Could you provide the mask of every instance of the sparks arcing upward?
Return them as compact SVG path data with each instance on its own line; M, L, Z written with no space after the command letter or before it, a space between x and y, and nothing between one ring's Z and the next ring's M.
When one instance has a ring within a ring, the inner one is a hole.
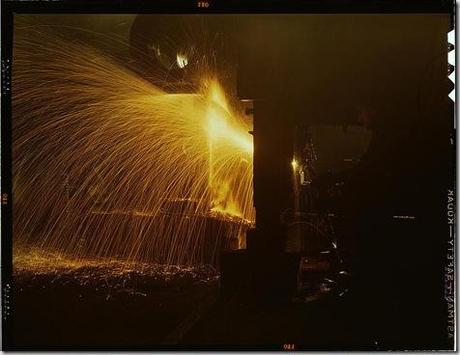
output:
M207 71L202 73L202 85L193 93L168 93L137 75L115 60L88 46L66 40L29 27L22 27L15 31L13 86L13 147L14 243L18 246L32 245L63 252L74 258L97 257L116 257L129 260L145 260L168 263L197 264L204 260L199 245L206 242L206 229L212 228L215 234L235 235L242 232L254 218L252 203L252 141L249 124L231 109L217 80ZM220 220L218 228L214 225L211 219Z

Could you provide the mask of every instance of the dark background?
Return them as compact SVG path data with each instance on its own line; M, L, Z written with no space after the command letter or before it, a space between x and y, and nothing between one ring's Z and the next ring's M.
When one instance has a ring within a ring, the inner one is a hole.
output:
M339 125L356 124L360 108L365 107L373 113L372 136L368 151L349 178L342 208L351 216L352 226L349 230L359 255L355 260L357 296L336 312L344 318L357 318L350 326L369 330L369 334L359 333L369 341L375 332L383 334L389 348L405 348L442 349L446 347L446 305L444 301L444 273L447 236L447 190L453 186L452 104L447 97L450 85L447 79L447 35L451 19L448 14L346 15L324 15L264 15L214 18L216 22L237 22L235 41L238 51L237 91L240 97L252 98L260 102L271 101L269 118L258 117L261 125L274 128L266 130L265 143L288 144L278 126L299 123ZM63 22L101 32L115 32L123 38L129 35L128 29L133 17L120 15L96 21L66 15L62 17L42 17L40 21ZM264 204L273 205L273 201L282 201L282 191L272 190L280 177L276 176L260 185L260 193L268 197ZM416 222L409 224L394 223L390 218L396 213L406 213L416 216ZM281 162L288 157L281 154L274 159ZM222 341L230 343L236 339L230 335ZM120 49L120 56L129 56L128 52ZM11 275L6 274L4 285ZM406 334L403 341L397 336ZM151 23L155 17L145 20ZM324 316L319 312L316 319Z

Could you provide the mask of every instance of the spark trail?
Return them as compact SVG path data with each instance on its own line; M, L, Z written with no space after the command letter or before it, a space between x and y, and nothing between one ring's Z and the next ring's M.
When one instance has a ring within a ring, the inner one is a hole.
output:
M13 80L13 180L14 216L13 229L15 254L33 248L60 252L72 259L110 258L119 260L189 265L197 265L215 261L219 247L231 238L243 234L255 218L252 203L252 140L249 123L231 107L217 80L207 72L203 73L202 83L194 93L168 93L128 69L115 59L89 46L25 26L15 30Z

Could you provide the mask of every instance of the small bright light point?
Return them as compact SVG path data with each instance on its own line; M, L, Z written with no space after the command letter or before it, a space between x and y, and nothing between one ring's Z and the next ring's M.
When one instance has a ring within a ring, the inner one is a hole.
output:
M297 169L298 165L298 163L294 157L293 160L291 162L292 167L294 171Z
M188 65L188 59L186 55L179 53L178 53L176 57L176 61L178 66L182 69Z

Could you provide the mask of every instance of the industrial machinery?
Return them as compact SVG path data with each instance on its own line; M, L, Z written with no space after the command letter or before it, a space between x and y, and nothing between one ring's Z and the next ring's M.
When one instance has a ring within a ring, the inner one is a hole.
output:
M368 38L343 29L332 15L305 19L300 16L255 16L248 25L242 20L238 37L238 94L240 98L254 100L254 204L256 211L256 227L247 234L247 249L226 257L223 263L223 286L230 289L244 278L251 291L275 299L291 299L299 289L300 265L311 272L315 267L305 266L304 259L317 260L317 269L335 267L334 274L339 277L355 270L356 289L363 288L362 298L376 285L369 285L377 272L388 277L385 255L395 255L402 260L402 256L395 251L407 235L415 236L420 227L415 216L423 211L420 192L427 175L421 171L423 164L414 163L413 157L422 154L429 159L433 155L419 138L431 130L438 132L447 126L436 126L432 112L446 112L445 100L434 96L437 105L429 107L420 102L421 92L408 92L409 83L422 76L441 92L445 92L441 66L433 67L428 79L425 68L429 59L413 62L394 60L390 63L395 79L372 67L376 53L388 55L380 40L363 42ZM418 53L420 38L400 38L397 34L385 33L392 38L394 53ZM367 31L377 36L385 36L368 18L360 18ZM320 36L313 36L320 23L330 27ZM321 258L339 253L327 267ZM342 41L328 41L328 36L340 32ZM435 151L442 152L446 149L437 139ZM340 143L347 137L351 137L347 146ZM351 53L348 48L361 48ZM429 248L421 248L425 256ZM435 47L440 53L446 49Z
M442 180L434 171L443 164L435 159L448 149L442 139L448 131L447 123L434 120L448 111L445 98L438 94L428 95L425 91L445 93L445 67L441 64L432 67L433 60L423 55L425 49L442 56L446 50L436 40L413 35L413 28L422 28L415 18L410 21L383 19L377 22L366 16L355 16L353 27L346 25L350 18L327 15L315 16L278 15L202 16L187 20L185 25L172 15L151 25L148 17L139 16L132 25L131 40L134 49L144 45L147 55L134 56L138 70L146 77L164 78L166 89L169 82L195 83L198 77L192 68L209 66L225 76L224 84L241 100L252 103L254 152L253 156L255 227L248 232L244 249L224 254L221 260L223 290L247 289L252 294L287 300L297 293L303 277L299 271L303 267L308 273L344 275L349 270L357 270L356 279L361 288L367 286L373 272L391 275L385 268L386 255L395 255L402 266L404 251L416 244L414 236L426 228L417 215L425 214L426 201L439 202L436 193L425 190L432 180ZM175 46L171 49L158 41L167 32ZM388 58L386 71L376 68L382 57ZM404 34L392 29L392 21L397 21ZM415 82L424 79L418 91L411 91ZM419 247L426 257L431 247ZM366 35L356 32L356 28L366 28ZM445 29L439 26L436 33L443 36ZM157 74L148 71L166 67ZM439 249L439 242L430 241L434 247ZM413 56L417 61L401 60ZM423 156L423 162L414 159Z

